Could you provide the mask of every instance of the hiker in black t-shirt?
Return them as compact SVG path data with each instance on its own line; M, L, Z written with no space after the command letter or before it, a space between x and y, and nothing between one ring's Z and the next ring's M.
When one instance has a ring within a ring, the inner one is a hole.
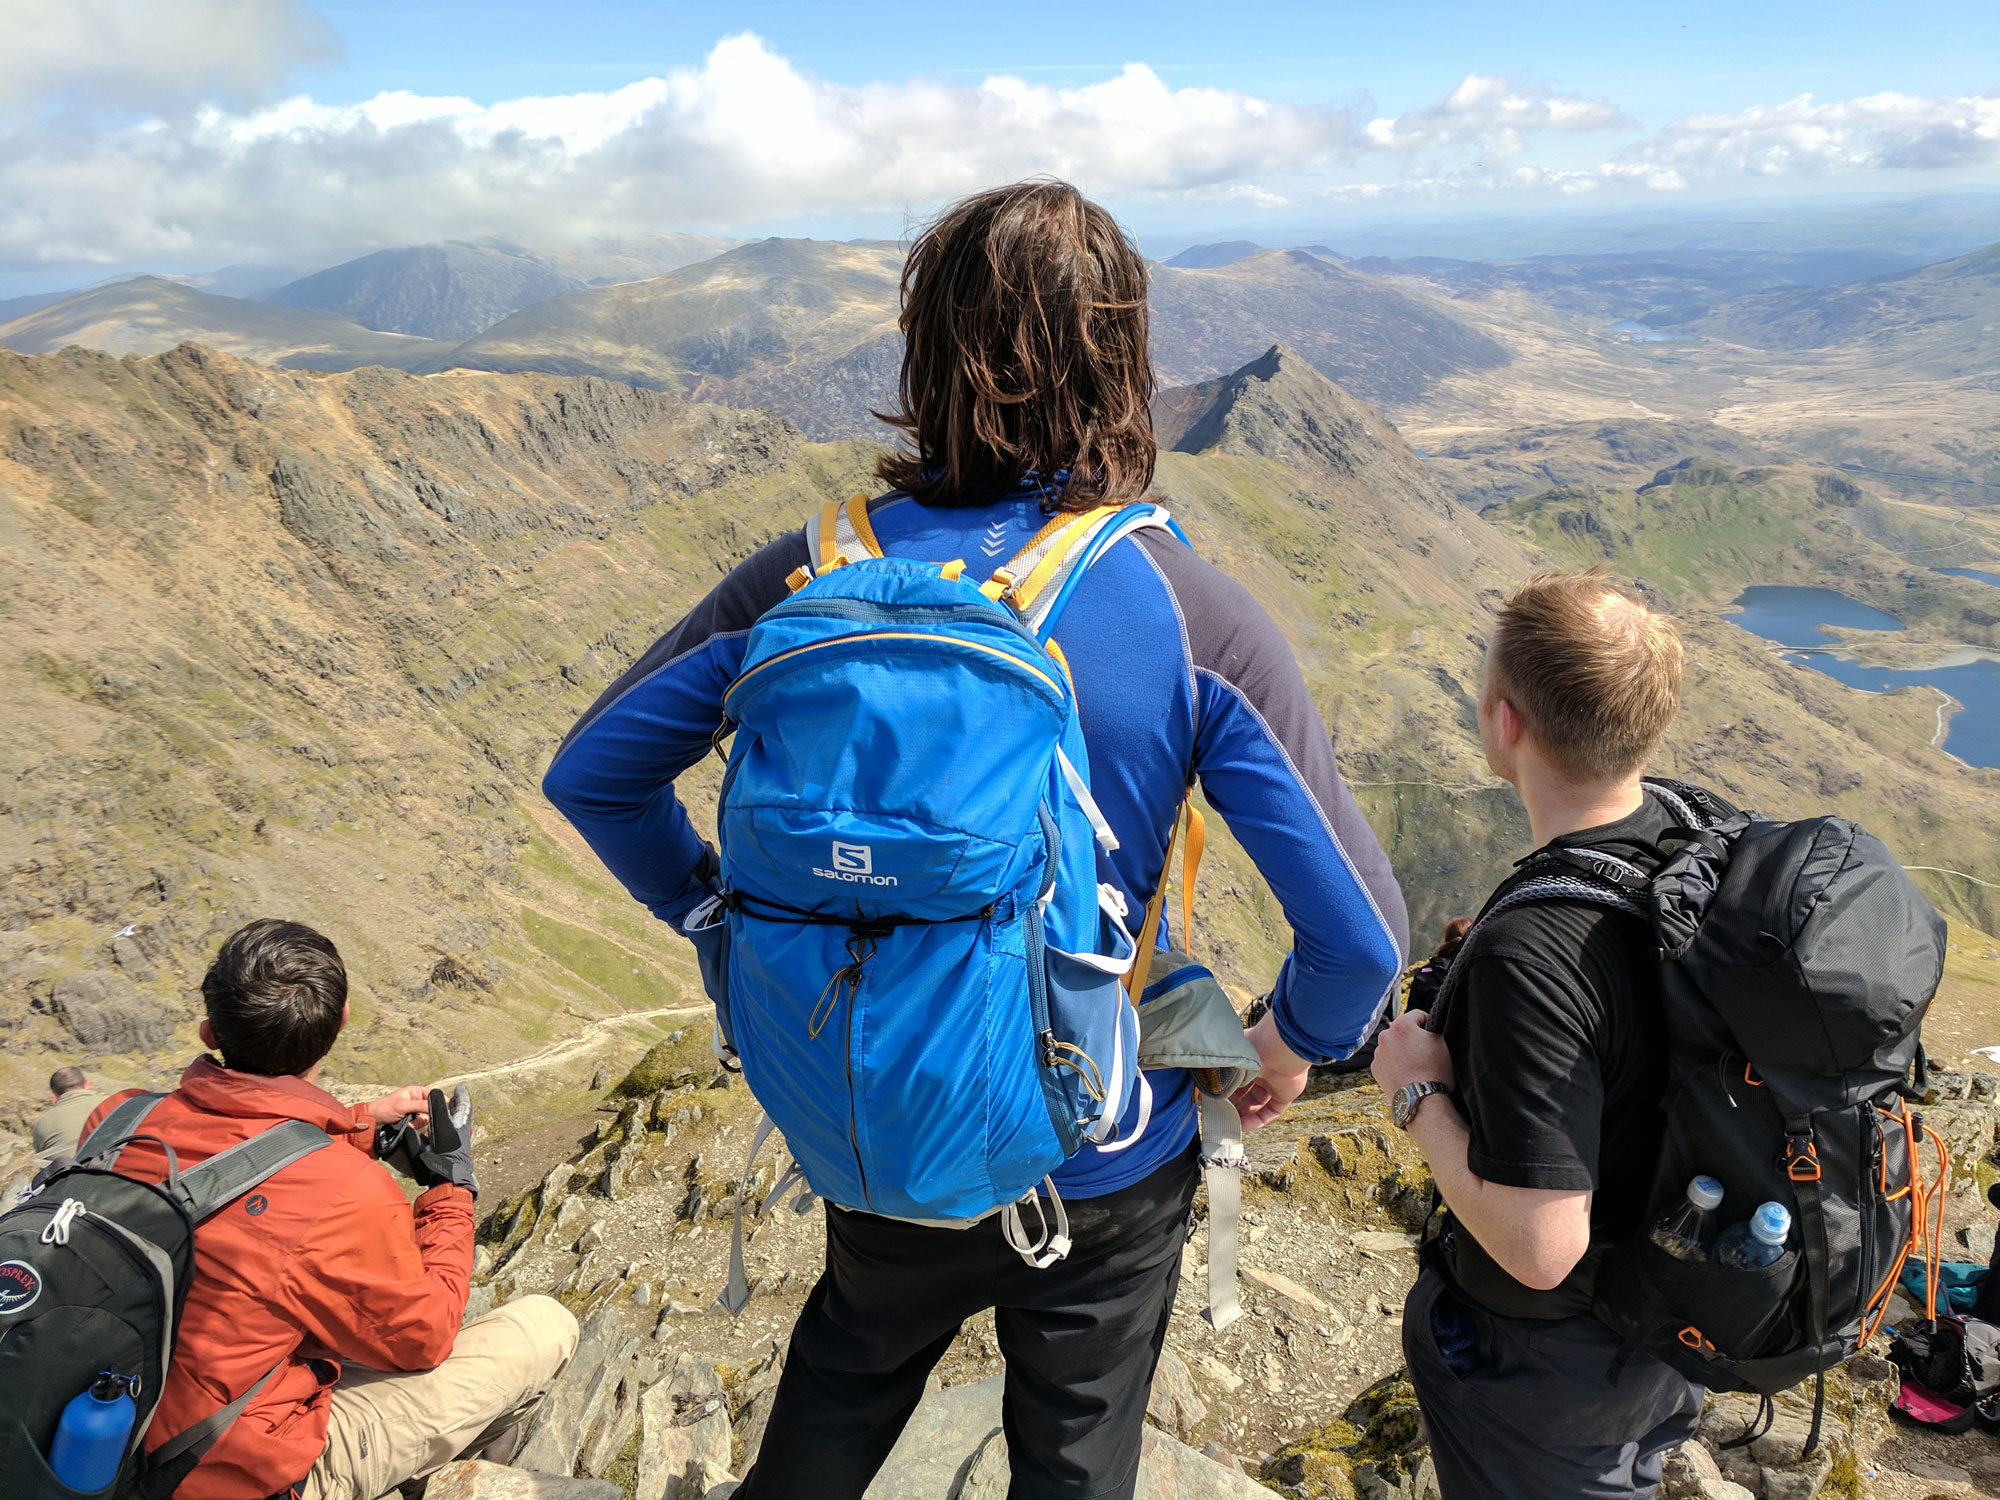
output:
M1463 943L1429 1018L1407 1013L1381 1034L1372 1071L1432 1169L1447 1211L1423 1255L1425 1270L1407 1300L1403 1339L1445 1500L1653 1495L1665 1453L1694 1432L1702 1389L1647 1356L1632 1357L1615 1385L1607 1378L1620 1342L1591 1316L1593 1276L1603 1246L1639 1231L1660 1148L1667 1053L1650 934L1637 918L1585 900L1545 899L1489 908ZM1638 780L1678 707L1683 655L1676 627L1596 574L1537 576L1504 602L1490 642L1477 718L1490 767L1520 792L1537 848L1566 844L1644 856L1672 819Z

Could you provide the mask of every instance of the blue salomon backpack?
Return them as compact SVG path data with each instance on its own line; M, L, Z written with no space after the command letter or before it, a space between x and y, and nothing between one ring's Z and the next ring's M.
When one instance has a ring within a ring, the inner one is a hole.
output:
M1052 1171L1087 1142L1112 1151L1134 1143L1150 1115L1150 1093L1138 1068L1138 1024L1123 984L1136 956L1125 905L1104 858L1117 842L1091 797L1087 754L1068 671L1050 631L1091 561L1133 530L1172 525L1151 503L1061 516L983 584L956 562L940 565L883 556L860 496L827 508L807 530L814 565L793 575L794 595L758 620L723 707L733 731L718 813L723 895L688 921L725 1040L768 1116L757 1143L776 1124L812 1192L844 1207L917 1222L962 1225L1001 1211L1009 1243L1033 1264L1051 1264L1070 1248L1059 1198L1032 1237L1018 1215ZM1116 1134L1136 1089L1136 1125Z

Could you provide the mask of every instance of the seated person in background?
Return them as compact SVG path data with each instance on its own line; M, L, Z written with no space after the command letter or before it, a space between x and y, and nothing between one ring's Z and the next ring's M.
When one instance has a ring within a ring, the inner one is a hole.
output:
M1425 1268L1406 1303L1402 1338L1445 1500L1599 1500L1656 1493L1664 1454L1694 1433L1704 1391L1652 1356L1636 1354L1608 1379L1621 1340L1592 1316L1594 1279L1605 1246L1639 1231L1662 1146L1668 1050L1652 928L1639 917L1579 898L1550 897L1497 908L1471 929L1429 1014L1406 1014L1380 1034L1372 1072L1433 1172L1447 1213L1420 1255ZM1650 863L1676 815L1640 781L1679 707L1684 653L1676 625L1596 574L1535 576L1503 602L1489 643L1477 719L1489 767L1518 790L1537 849L1575 844Z
M1460 916L1450 920L1443 929L1438 947L1429 958L1412 969L1407 987L1405 1010L1428 1013L1441 990L1450 968L1472 925L1471 918Z
M1402 985L1404 1011L1427 1012L1441 988L1452 961L1471 926L1471 919L1462 916L1451 919L1444 928L1438 947L1431 956L1405 970ZM1371 1070L1380 1034L1379 1029L1348 1057L1312 1068L1313 1076L1346 1076L1366 1073ZM1266 1001L1258 1000L1245 1014L1246 1024L1256 1022L1268 1007Z
M176 1500L371 1500L505 1435L539 1399L574 1349L578 1327L569 1311L547 1297L526 1296L461 1329L473 1258L475 1193L469 1130L448 1158L426 1153L412 1171L423 1190L413 1205L373 1156L378 1126L396 1126L428 1109L427 1091L413 1086L350 1108L317 1087L314 1079L347 1019L345 968L332 942L306 926L267 918L229 936L203 981L202 1041L222 1058L197 1057L141 1127L171 1144L184 1169L288 1119L306 1121L336 1141L294 1163L196 1228L196 1264L172 1364L149 1438L154 1446L212 1415L281 1367L181 1484ZM135 1138L116 1159L116 1171L148 1182L164 1179L167 1159L157 1142ZM127 1095L98 1109L91 1130Z
M104 1089L92 1083L78 1066L64 1066L50 1076L49 1087L54 1104L35 1119L32 1128L34 1151L49 1157L73 1154L86 1121L105 1097Z

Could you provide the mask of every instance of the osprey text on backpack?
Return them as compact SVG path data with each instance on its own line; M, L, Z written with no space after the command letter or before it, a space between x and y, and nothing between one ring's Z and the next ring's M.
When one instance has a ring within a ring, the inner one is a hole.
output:
M1112 1151L1135 1143L1150 1117L1150 1091L1138 1065L1138 1025L1122 983L1136 957L1125 904L1104 858L1117 842L1090 794L1088 760L1068 670L1051 632L1076 584L1094 559L1133 530L1172 525L1151 503L1058 516L1019 554L981 583L959 563L933 564L883 556L859 498L827 508L808 530L813 566L793 575L794 595L758 620L725 703L722 735L734 730L717 814L724 894L687 922L725 1040L814 1194L851 1209L928 1224L965 1225L999 1212L1008 1242L1032 1264L1049 1265L1069 1251L1066 1218L1047 1176L1087 1142ZM1027 1205L1045 1216L1032 1234L1020 1218Z
M283 1361L224 1408L147 1453L142 1443L161 1394L194 1267L194 1226L294 1162L332 1143L327 1134L304 1122L288 1121L183 1171L171 1146L139 1131L161 1095L149 1093L121 1102L83 1144L77 1159L48 1173L0 1221L0 1493L14 1500L166 1500L250 1401L285 1367ZM129 1380L137 1412L116 1478L108 1487L88 1492L71 1489L56 1477L48 1458L64 1407L106 1372ZM152 1185L112 1170L125 1143L143 1138L163 1145L169 1166L166 1181Z
M1670 1052L1663 1149L1648 1198L1647 1224L1683 1201L1690 1178L1702 1173L1723 1184L1722 1224L1745 1220L1766 1200L1785 1205L1795 1229L1782 1257L1754 1271L1674 1257L1643 1233L1605 1248L1595 1276L1595 1315L1626 1341L1611 1376L1637 1351L1651 1354L1709 1389L1753 1392L1768 1397L1816 1376L1823 1403L1824 1375L1878 1329L1907 1256L1931 1236L1925 1209L1939 1183L1926 1183L1916 1161L1925 1128L1908 1106L1924 1085L1920 1025L1942 975L1946 926L1881 841L1838 816L1779 823L1739 811L1699 788L1650 778L1645 785L1681 822L1662 836L1663 861L1651 871L1601 851L1567 846L1544 850L1494 894L1480 920L1529 900L1584 899L1642 918L1655 936ZM1819 1403L1807 1451L1818 1442Z

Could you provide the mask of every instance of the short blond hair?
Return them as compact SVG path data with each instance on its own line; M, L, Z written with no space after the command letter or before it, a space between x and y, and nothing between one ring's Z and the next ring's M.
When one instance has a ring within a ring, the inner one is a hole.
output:
M1522 584L1502 603L1488 648L1489 692L1513 704L1532 736L1558 770L1579 781L1597 783L1621 780L1642 769L1664 738L1679 706L1684 663L1682 639L1675 623L1616 585L1601 569L1583 573L1539 573Z

